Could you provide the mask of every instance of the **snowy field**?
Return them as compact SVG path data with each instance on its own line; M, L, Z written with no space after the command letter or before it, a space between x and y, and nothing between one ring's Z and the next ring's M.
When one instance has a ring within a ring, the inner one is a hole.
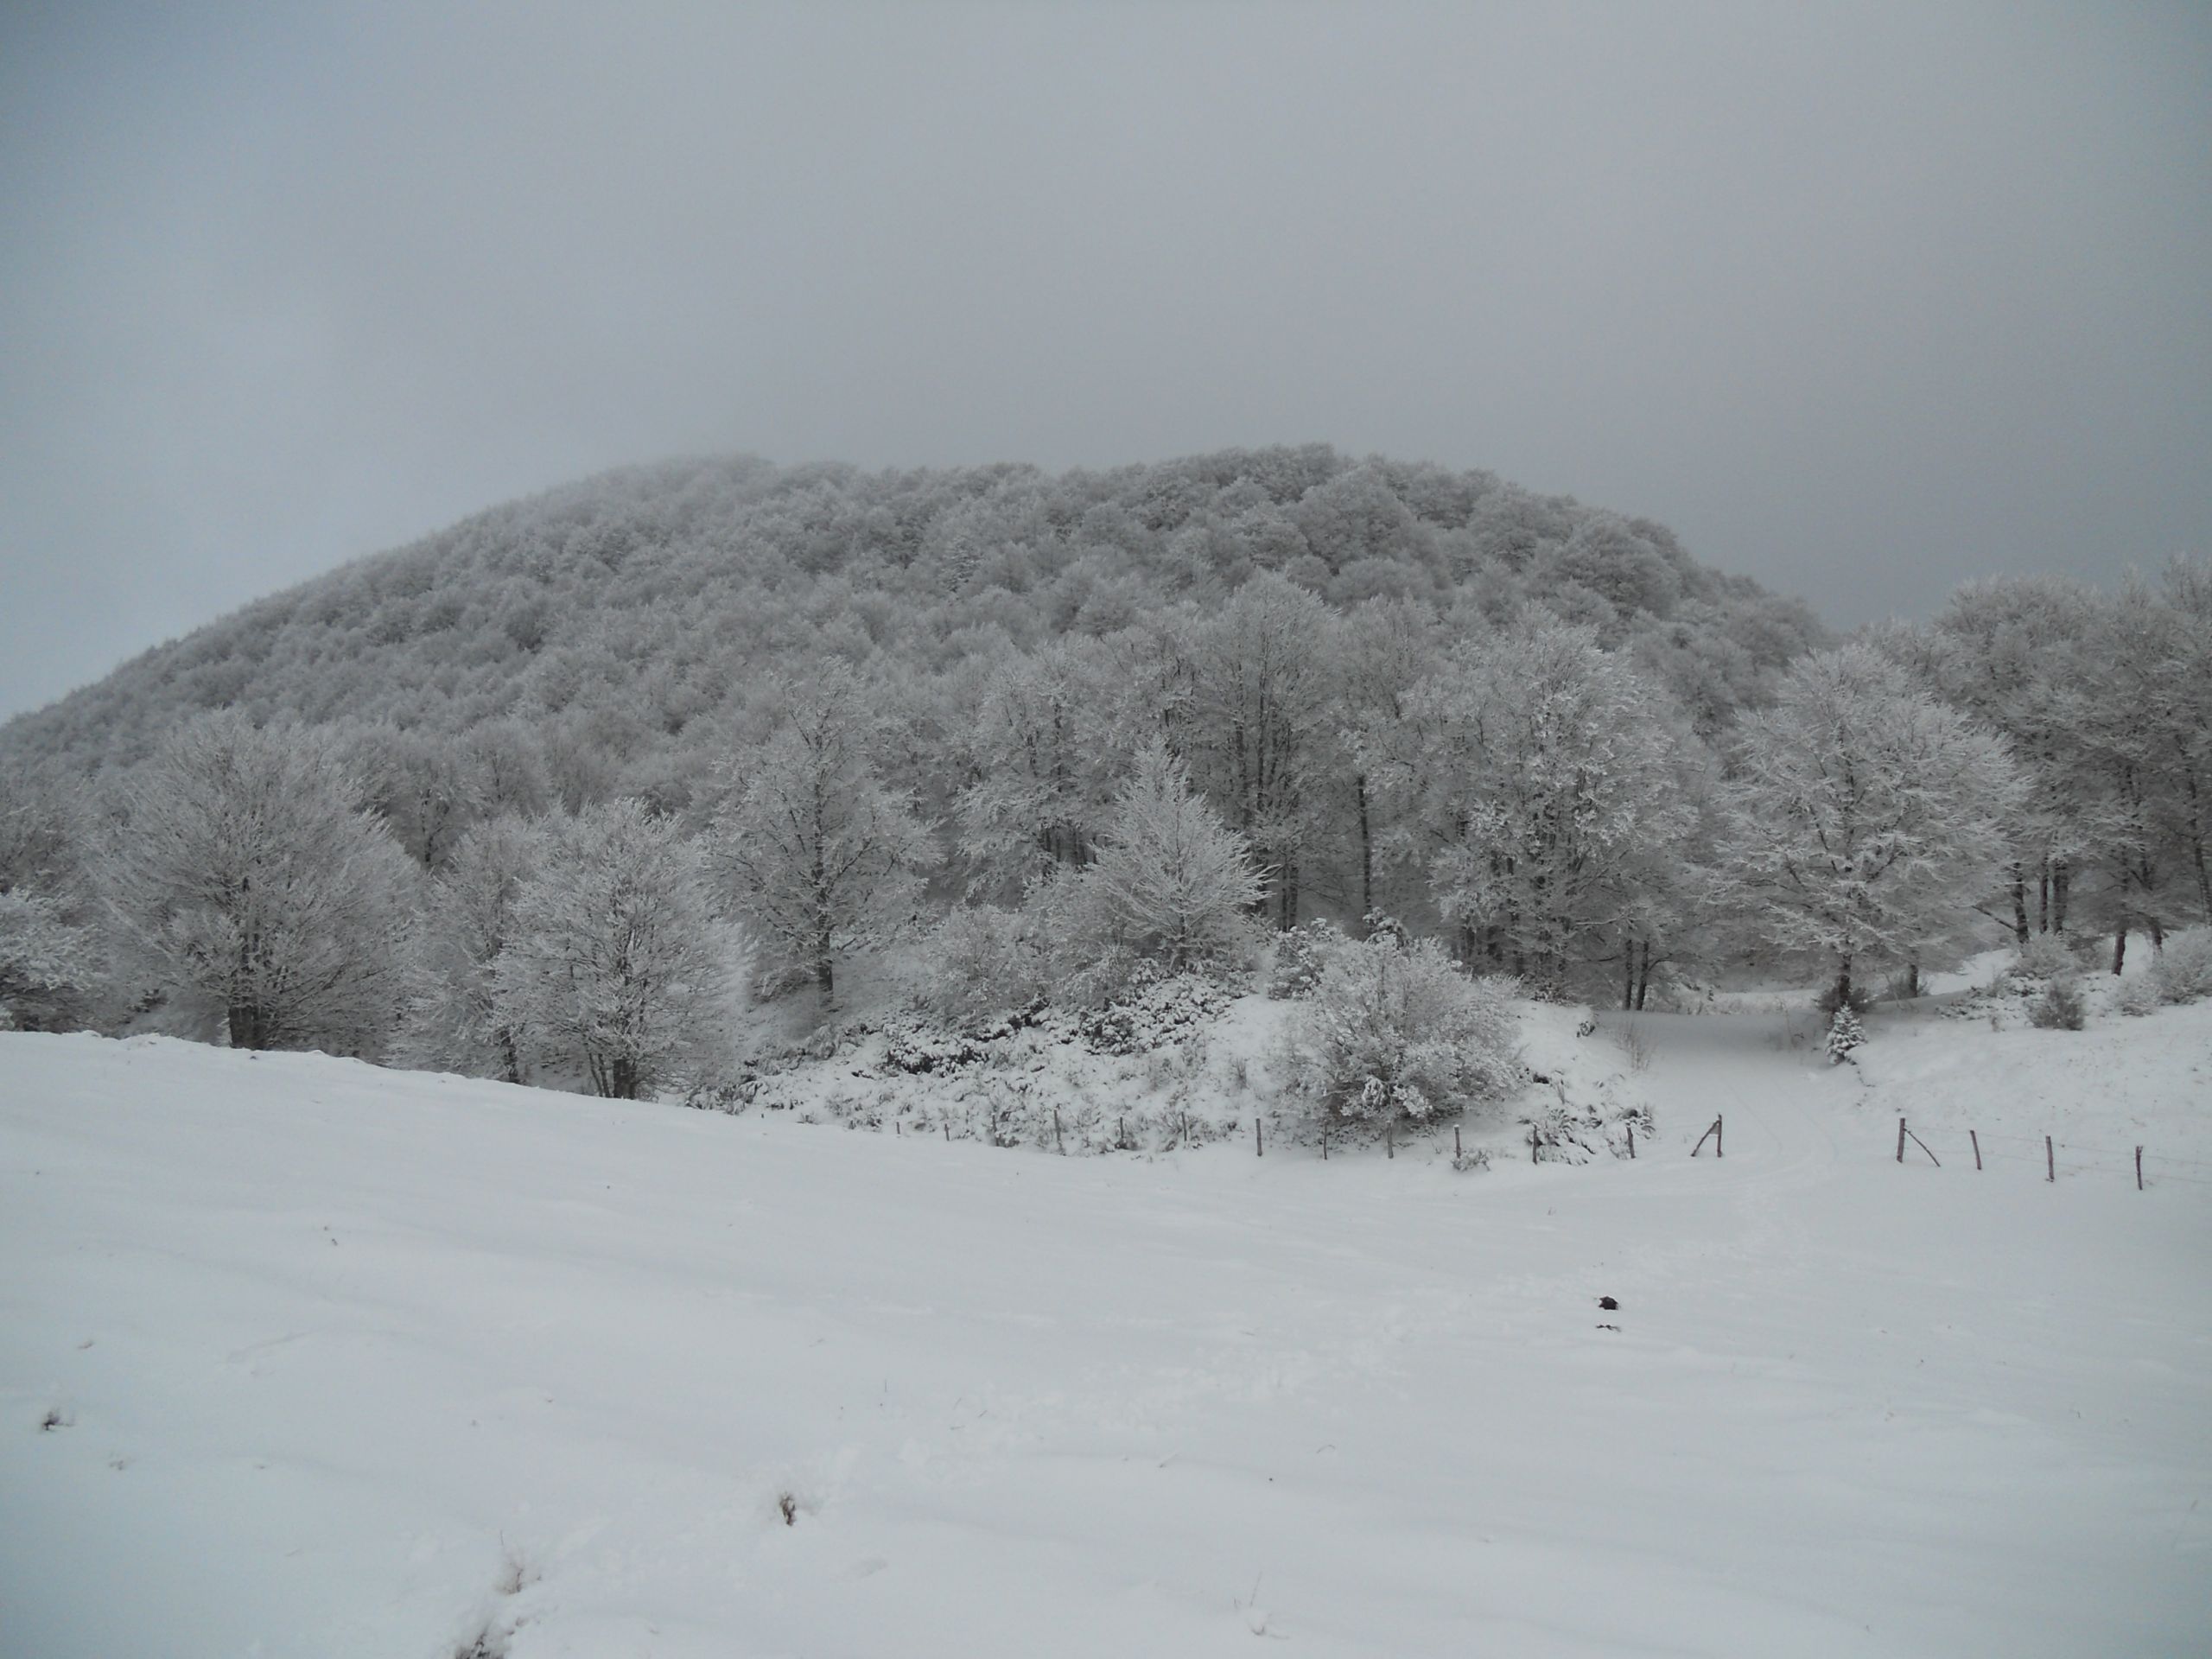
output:
M1287 1649L1318 1655L2167 1655L2212 1648L2212 1005L2065 1034L1926 1018L1875 1023L1863 1071L1821 1069L1775 1015L1642 1019L1659 1130L1636 1160L1458 1173L1424 1147L1334 1159L1232 1141L1163 1158L1073 1157L572 1097L299 1056L249 1057L159 1039L0 1036L0 1650L13 1659L137 1656L1180 1656ZM1944 1160L1893 1160L1901 1112ZM1714 1114L1726 1114L1725 1159L1688 1154ZM1985 1172L1954 1155L1970 1128L1993 1140ZM2034 1149L2047 1132L2070 1147L2050 1185ZM2120 1166L2146 1143L2147 1192Z

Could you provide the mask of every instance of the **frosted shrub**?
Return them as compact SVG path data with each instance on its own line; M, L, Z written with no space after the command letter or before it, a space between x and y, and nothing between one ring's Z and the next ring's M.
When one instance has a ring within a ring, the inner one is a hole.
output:
M2154 1011L2163 1001L2156 973L2147 973L2131 978L2123 979L2113 993L2113 1007L2121 1014L2133 1017L2146 1016Z
M1033 1006L1044 993L1046 964L1029 918L1014 910L983 906L956 908L944 916L928 935L912 992L916 1004L940 1024L962 1031L986 1024Z
M1276 941L1273 971L1268 990L1270 999L1290 1000L1311 995L1319 984L1328 955L1346 938L1343 931L1329 920L1317 918L1285 931Z
M2168 938L2162 951L2155 959L2148 975L2161 1001L2172 1003L2186 1003L2212 995L2212 929L2197 928Z
M2034 936L2019 949L2011 972L2018 981L2045 982L2070 976L2077 968L2063 934L2042 933Z
M2086 1008L2077 984L2070 978L2054 978L2042 994L2031 1002L2028 1012L2031 1024L2039 1029L2082 1030L2086 1021Z
M1109 1054L1154 1054L1196 1036L1220 1015L1230 1000L1230 991L1214 978L1197 973L1169 974L1151 961L1140 961L1116 1000L1079 1014L1076 1027L1085 1043L1096 1052Z
M1471 979L1432 939L1408 944L1387 934L1344 944L1331 956L1314 992L1309 1014L1294 1021L1287 1034L1288 1071L1294 1088L1312 1099L1325 1118L1378 1127L1402 1119L1419 1122L1503 1095L1522 1080L1516 1048L1518 1025L1509 1002L1510 982Z
M1824 1047L1830 1064L1841 1064L1847 1060L1854 1051L1864 1045L1866 1039L1863 1027L1856 1014L1847 1005L1836 1009L1826 1036Z

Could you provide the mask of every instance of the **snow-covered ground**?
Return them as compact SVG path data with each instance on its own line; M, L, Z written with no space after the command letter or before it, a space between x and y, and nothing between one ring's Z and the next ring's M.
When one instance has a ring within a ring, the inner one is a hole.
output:
M0 1036L0 1652L12 1656L273 1656L1214 1655L1279 1638L1310 1655L2183 1654L2212 1644L2212 1005L2064 1033L1929 1016L1876 1019L1862 1068L1827 1069L1777 1014L1641 1019L1658 1130L1637 1159L1460 1173L1419 1141L1395 1158L1224 1141L1192 1152L1082 1157L590 1100L296 1056L249 1057L164 1040ZM1954 1158L1967 1129L2031 1144L2047 1131L2082 1150L2049 1185L2038 1161ZM1944 1156L1894 1161L1900 1113ZM2145 1143L2148 1191L2109 1156ZM1688 1154L1719 1112L1726 1157Z

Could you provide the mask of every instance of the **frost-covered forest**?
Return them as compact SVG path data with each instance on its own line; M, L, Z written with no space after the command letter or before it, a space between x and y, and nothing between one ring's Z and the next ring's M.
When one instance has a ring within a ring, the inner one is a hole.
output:
M1731 975L1783 967L1823 983L1830 1011L1916 991L1919 973L2003 938L2074 975L2212 919L2212 569L2197 562L2101 591L2053 578L2007 578L1961 589L1937 617L1834 642L1801 605L1698 566L1662 526L1466 474L1302 448L1055 477L1023 467L901 474L710 461L621 473L504 508L245 609L0 731L0 1001L21 1027L170 1031L249 1048L310 1047L629 1096L731 1088L763 1062L761 1009L816 1026L845 1013L857 971L874 1007L954 1036L1040 1016L1088 1019L1272 973L1282 995L1316 998L1312 1040L1290 1069L1321 1116L1370 1127L1450 1111L1500 1091L1513 1039L1503 987L1625 1007L1692 1007Z

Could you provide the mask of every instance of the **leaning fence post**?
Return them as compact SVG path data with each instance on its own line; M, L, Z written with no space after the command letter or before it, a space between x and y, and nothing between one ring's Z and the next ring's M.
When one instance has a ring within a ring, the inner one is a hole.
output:
M2142 1147L2139 1144L2135 1148L2135 1171L2139 1192L2142 1191L2144 1186L2142 1171Z
M1969 1133L1974 1150L1977 1172L1981 1171L1983 1166L1978 1141L1978 1134L1971 1128Z
M1902 1115L1899 1119L1896 1154L1896 1160L1902 1165L1906 1135L1906 1119Z
M944 1139L949 1145L950 1138L950 1121L949 1116L942 1121Z
M2055 1184L2055 1157L2052 1139L2048 1134L2045 1138L2047 1160L2047 1183Z

